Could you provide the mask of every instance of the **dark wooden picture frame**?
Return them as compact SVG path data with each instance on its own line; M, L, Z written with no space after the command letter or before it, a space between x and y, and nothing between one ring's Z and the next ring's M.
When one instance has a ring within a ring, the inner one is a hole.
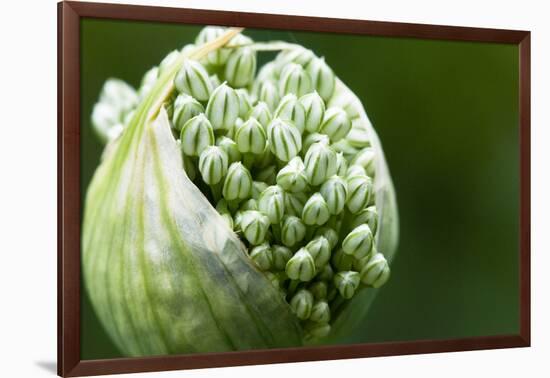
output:
M398 23L231 12L90 3L63 2L58 4L58 375L63 376L74 376L156 371L242 365L352 358L499 348L526 347L530 345L530 31L519 31ZM519 45L519 80L520 206L519 256L520 284L520 334L428 341L398 342L261 350L238 352L99 360L80 360L80 299L81 295L80 244L80 64L80 22L82 18L116 19L194 24L208 24L309 31L463 41L492 42Z

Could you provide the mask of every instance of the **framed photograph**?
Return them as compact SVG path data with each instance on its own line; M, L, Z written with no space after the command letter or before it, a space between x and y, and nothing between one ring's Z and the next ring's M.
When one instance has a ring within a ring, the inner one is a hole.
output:
M530 32L520 31L91 3L63 2L58 4L58 162L59 166L58 375L78 376L515 347L530 346Z

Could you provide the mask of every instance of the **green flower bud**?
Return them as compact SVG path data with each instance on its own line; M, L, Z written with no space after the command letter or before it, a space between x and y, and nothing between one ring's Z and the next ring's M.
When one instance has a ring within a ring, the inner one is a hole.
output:
M245 238L253 245L258 245L265 241L266 236L269 226L269 219L259 211L250 210L243 212L238 222L237 223L237 218L235 221L239 226L243 233Z
M280 100L279 92L276 86L273 82L269 81L264 81L266 82L261 83L259 92L258 97L258 101L266 103L268 106L270 111L274 111Z
M371 253L359 259L355 258L353 264L353 270L356 271L361 272L363 269L368 263L372 258L373 256L377 254L376 249L374 244Z
M269 185L274 185L276 182L277 167L275 165L271 165L262 169L262 170L256 173L256 179L265 183Z
M371 197L373 193L373 183L371 178L367 176L363 175L355 175L347 178L348 188L348 193L346 205L349 211L354 214L365 208L368 204Z
M189 156L199 156L205 148L214 144L214 135L212 127L209 121L204 114L201 114L192 118L185 123L181 130L180 137L182 151Z
M334 107L330 107L332 108L328 108L324 114L323 121L319 129L319 132L328 135L332 142L337 142L342 139L348 134L351 129L351 122L343 109Z
M279 277L279 276L271 272L264 272L264 273L266 277L271 283L275 288L280 288L281 284Z
M230 40L227 45L227 46L232 47L236 47L249 45L253 43L253 40L249 37L243 34L238 34Z
M243 211L252 210L258 211L259 209L257 200L256 200L252 198L245 201L240 205L239 210Z
M302 213L302 219L306 225L322 225L326 223L330 217L330 214L328 206L326 202L320 193L314 193L308 200L304 206Z
M358 165L353 165L349 166L346 172L346 177L348 178L359 175L367 175L366 171L362 166Z
M116 138L118 133L114 133L112 129L118 128L121 132L119 125L120 113L115 107L108 103L99 102L94 105L92 113L92 123L94 130L104 143Z
M158 67L159 69L158 75L159 77L176 61L180 54L181 53L177 50L173 50L163 58Z
M298 129L287 121L276 118L270 122L267 130L268 138L271 151L276 157L283 161L287 162L298 154L302 147L301 140L301 136Z
M316 133L312 133L308 135L307 135L303 142L303 146L302 151L306 153L312 145L316 143L320 143L325 145L329 145L330 141L327 135Z
M241 88L235 90L239 100L239 117L243 119L247 119L248 115L251 111L252 107L252 102L249 95L248 90Z
M314 237L322 236L328 240L331 251L337 244L339 239L338 234L333 228L327 226L323 226L323 227L318 228L315 230Z
M313 133L318 132L320 126L324 116L325 110L325 105L323 100L316 91L303 95L299 100L304 108L305 114L305 128L308 132Z
M342 152L347 161L353 160L352 159L359 151L360 150L350 145L349 141L346 139L342 139L336 143L332 143L331 146L335 151L339 153Z
M270 145L268 140L266 144L264 151L260 154L254 157L254 161L253 163L254 167L259 168L265 168L276 163L275 157L274 156L271 151Z
M198 46L205 44L214 40L218 38L226 32L226 28L214 26L208 26L203 28L196 38L195 43ZM225 48L220 48L213 51L208 54L205 59L205 62L215 66L220 66L226 63L232 50Z
M335 175L333 176L323 183L320 189L320 192L323 197L328 205L329 211L332 215L341 213L344 208L346 200L347 194L347 184L345 180L340 177Z
M283 244L289 247L293 247L294 246L301 241L302 241L305 236L306 232L306 227L303 223L301 219L295 216L285 216L283 219L281 233L281 240Z
M234 124L239 114L239 99L235 90L223 83L214 90L208 102L206 110L206 114L213 126L214 130L231 128Z
M273 263L273 269L280 271L284 271L287 263L292 257L292 251L288 248L284 246L278 245L272 245Z
M290 63L281 71L281 74L278 85L280 95L284 96L285 95L291 93L295 94L298 98L314 90L312 84L310 77L300 64Z
M328 304L325 300L321 300L314 303L311 312L309 319L314 322L327 324L330 320L330 308Z
M336 163L337 169L336 173L338 176L345 177L347 174L348 165L346 160L342 152L338 152L336 156Z
M280 72L290 63L295 63L304 66L308 64L315 56L312 51L301 46L296 47L291 49L282 50L277 56L275 60L276 69Z
M157 80L159 75L159 71L158 67L154 66L145 73L141 80L139 91L138 89L139 98L142 99L151 91Z
M186 56L187 56L196 49L196 45L191 43L184 45L182 49L181 48L181 53Z
M239 162L235 162L230 165L227 172L222 191L224 198L230 201L239 199L240 200L246 199L250 197L252 188L252 178L250 172Z
M313 340L323 338L329 335L331 328L330 324L313 322L307 322L304 327L306 332L305 338L308 340Z
M272 116L268 105L264 102L258 102L252 109L249 113L248 117L257 119L263 127L267 130L267 127L272 120Z
M274 113L274 117L289 121L299 130L301 135L304 131L305 125L305 112L304 108L297 98L294 94L286 94L281 100L279 104Z
M331 250L329 242L326 238L322 236L318 236L309 242L305 247L305 248L310 254L313 258L315 263L315 267L318 269L322 267L327 264L330 259L330 254Z
M253 181L252 190L252 197L253 199L258 200L260 195L268 186L269 185L264 182L260 181Z
M225 76L230 85L234 87L244 87L251 83L254 78L256 69L256 53L250 48L245 47L243 48L239 48L232 51L228 59L225 69Z
M364 267L361 271L361 281L366 285L371 286L374 288L378 288L382 286L389 279L390 273L390 269L388 263L384 257L381 253L376 253L369 261Z
M230 213L230 211L226 200L224 199L220 199L217 203L215 207L217 212L220 214L225 214Z
M355 258L360 259L366 256L371 252L373 245L373 235L368 225L364 224L359 226L354 229L347 235L342 244L342 248L346 254L353 255Z
M348 299L352 298L359 285L360 281L360 276L358 272L352 271L344 271L336 274L334 278L334 283L340 294L343 298Z
M174 80L174 84L179 92L187 94L200 101L204 101L208 100L213 89L213 87L207 71L199 62L191 59L185 59L181 67Z
M219 79L218 75L214 74L209 76L210 80L210 81L212 85L212 88L216 88L222 84L221 80Z
M375 155L374 150L370 147L366 147L359 152L352 161L352 164L360 166L364 168L368 176L374 177L375 173Z
M374 235L376 234L378 223L378 213L375 206L370 206L360 211L354 216L351 226L353 228L357 227L363 224L367 224Z
M327 101L331 98L335 88L335 76L331 68L325 62L324 58L313 58L306 67L306 71L311 78L313 88L316 90L324 101Z
M272 81L276 81L279 77L279 75L277 71L275 62L271 61L262 66L259 71L256 80L256 82Z
M354 262L353 256L351 255L346 254L343 250L344 249L338 249L334 254L333 252L332 256L331 260L332 264L337 271L347 271L351 270Z
M197 100L192 97L185 94L179 94L175 100L174 105L174 111L172 119L173 128L179 132L180 132L185 123L192 118L204 112L204 108Z
M290 306L292 310L297 317L302 320L308 319L310 317L313 305L314 299L313 301L313 296L308 290L302 289L295 294L290 301Z
M328 289L327 283L323 281L317 281L310 285L309 285L308 289L312 294L313 295L315 300L319 301L325 299L326 299L327 295Z
M308 184L304 169L305 169L304 165L300 157L296 156L287 163L287 165L282 168L277 175L277 184L282 187L285 191L292 192L299 192L303 191L307 188Z
M330 264L326 264L320 271L317 277L317 279L323 282L332 282L334 276L334 272L332 267Z
M285 195L285 213L291 215L301 217L306 201L307 203L308 198L307 194L303 192L292 193L288 192Z
M308 150L305 156L304 163L307 177L310 184L314 186L322 184L327 179L336 174L336 154L331 147L323 143L314 143Z
M237 232L242 231L241 226L241 222L243 217L243 213L245 212L239 210L234 214L233 219L234 230Z
M284 192L282 188L276 185L272 185L265 189L260 195L258 202L259 210L269 217L271 224L279 223L284 215Z
M263 243L251 249L250 257L258 267L260 270L265 271L269 270L273 264L273 258L272 251L268 243Z
M349 133L347 134L346 139L350 145L359 148L369 147L372 146L369 132L366 125L361 118L352 118L348 113L348 117L352 120L352 127Z
M219 146L209 146L202 151L199 158L199 170L204 182L210 185L218 184L223 178L227 172L228 166L228 156Z
M266 134L261 124L254 118L251 118L236 128L235 139L238 148L241 153L249 153L259 154L264 151L266 143Z
M227 155L229 164L234 162L241 161L241 154L238 148L236 142L231 139L225 136L221 136L216 139L216 145L220 147Z
M122 80L118 79L110 78L105 83L102 88L99 98L100 103L107 103L113 107L119 115L117 121L123 120L124 115L136 107L139 100L137 93L134 88Z
M231 215L232 214L226 213L228 214L221 214L222 218L226 223L229 228L232 229L233 229L234 225L233 223L233 219Z
M314 259L310 254L305 248L300 248L294 255L286 264L285 271L289 278L293 280L299 280L303 282L309 281L314 277L316 272Z
M182 154L183 163L183 167L187 175L192 182L196 177L196 168L193 162L189 157L184 154Z

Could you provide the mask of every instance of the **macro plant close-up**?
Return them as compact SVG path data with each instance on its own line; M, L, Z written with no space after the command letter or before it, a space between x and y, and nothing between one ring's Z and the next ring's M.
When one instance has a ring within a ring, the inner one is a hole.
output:
M390 279L390 266L397 248L399 223L394 188L381 143L359 99L338 77L328 62L306 46L279 41L255 42L239 29L208 26L181 48L170 52L158 65L145 72L139 89L113 77L106 81L91 115L93 128L105 147L85 199L82 243L84 283L94 309L111 339L125 355L134 356L257 349L337 343L364 321L378 289ZM258 56L267 52L276 53L275 58L260 66Z

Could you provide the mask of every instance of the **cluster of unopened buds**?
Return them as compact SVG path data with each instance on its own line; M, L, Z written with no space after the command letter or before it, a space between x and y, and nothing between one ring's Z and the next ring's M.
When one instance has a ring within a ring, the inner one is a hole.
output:
M174 80L175 94L164 105L169 116L173 132L181 148L185 172L246 245L250 259L280 291L310 338L325 337L330 331L331 315L343 301L352 298L362 285L377 288L388 280L391 271L384 255L377 248L377 230L379 219L375 202L374 180L376 155L367 138L354 129L354 117L346 111L345 105L331 102L335 88L335 75L324 59L316 56L311 50L298 46L282 50L274 60L262 66L256 75L257 52L251 39L239 34L229 44L199 60L185 59ZM144 75L141 86L137 91L123 82L113 79L108 81L94 110L93 121L97 132L107 141L117 138L138 102L146 95L164 69L176 58L181 51L174 51ZM197 36L196 45L203 44L225 32L223 28L207 27ZM195 45L188 45L183 48L192 50Z

